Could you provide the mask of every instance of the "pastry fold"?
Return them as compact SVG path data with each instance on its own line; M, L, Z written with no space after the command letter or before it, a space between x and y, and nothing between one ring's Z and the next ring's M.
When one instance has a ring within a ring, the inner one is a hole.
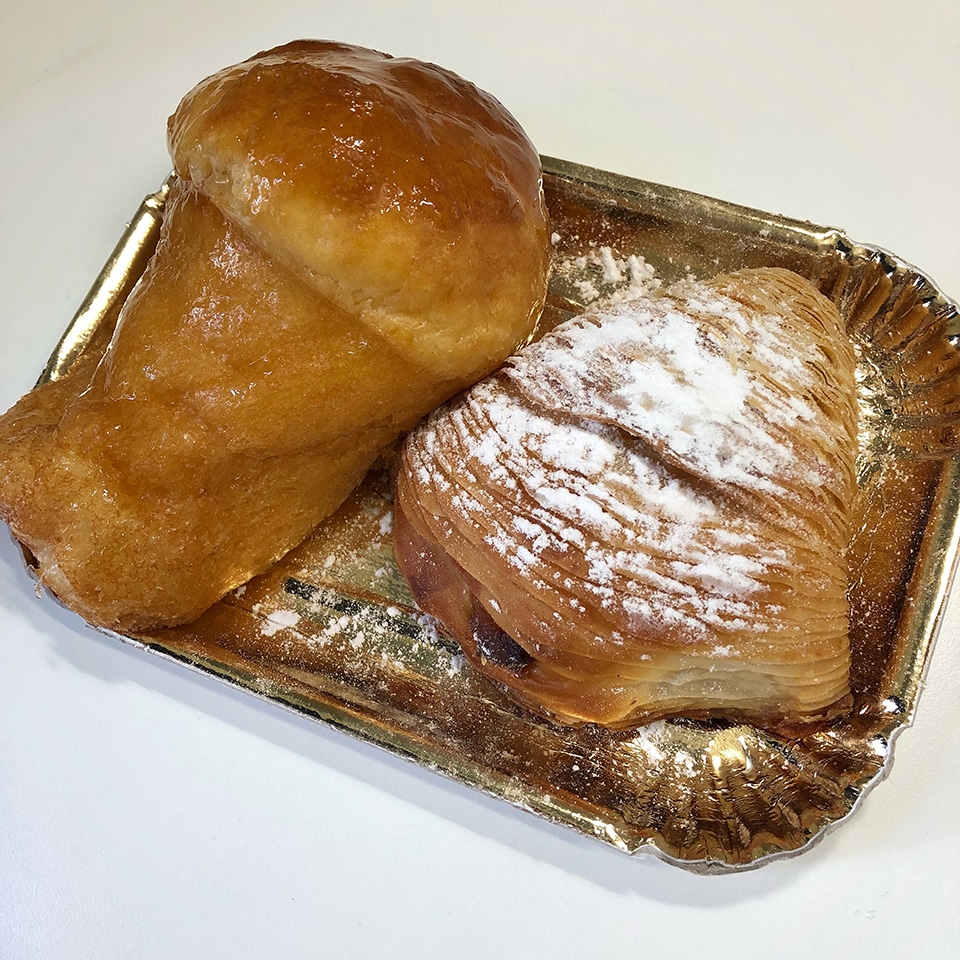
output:
M857 443L855 356L835 306L798 275L772 267L676 285L663 295L595 309L561 325L431 417L405 440L397 464L395 550L418 604L441 621L473 663L528 706L559 721L623 727L666 716L715 717L798 723L833 716L847 705L849 660L846 548L850 537Z
M520 127L495 99L442 68L342 44L303 40L263 53L206 79L185 97L168 125L175 174L157 252L124 307L105 356L80 360L60 381L36 388L0 420L0 515L36 559L39 575L61 599L94 624L125 631L187 622L288 551L341 503L373 463L429 410L484 375L530 337L545 298L549 242L538 155Z

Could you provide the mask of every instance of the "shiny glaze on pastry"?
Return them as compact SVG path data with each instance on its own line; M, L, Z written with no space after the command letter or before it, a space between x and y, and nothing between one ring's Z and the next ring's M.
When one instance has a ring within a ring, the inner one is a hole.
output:
M102 362L80 361L59 381L31 392L0 421L0 514L36 559L40 576L63 600L95 624L125 631L186 622L289 550L340 504L373 463L426 412L494 368L530 336L544 301L549 244L538 155L516 122L495 99L440 67L340 44L303 40L256 56L207 79L184 98L168 127L176 173L156 254L126 305Z

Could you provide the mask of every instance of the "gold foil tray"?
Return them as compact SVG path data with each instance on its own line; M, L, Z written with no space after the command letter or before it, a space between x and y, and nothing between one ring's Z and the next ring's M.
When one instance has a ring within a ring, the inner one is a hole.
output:
M554 324L591 299L616 292L617 284L703 276L746 266L781 265L807 277L838 304L859 352L862 423L851 581L854 709L849 716L795 739L750 726L675 720L616 735L592 726L569 730L522 712L465 663L457 648L415 609L392 557L390 492L384 475L374 473L335 517L271 570L220 602L191 626L123 638L344 730L490 794L632 853L646 851L702 873L741 869L801 851L847 817L889 769L894 738L912 719L958 555L960 397L957 308L923 275L887 252L853 243L843 233L547 158L544 183L555 233L556 260L546 318ZM145 201L55 353L41 379L57 378L83 350L103 350L121 305L155 246L167 187Z

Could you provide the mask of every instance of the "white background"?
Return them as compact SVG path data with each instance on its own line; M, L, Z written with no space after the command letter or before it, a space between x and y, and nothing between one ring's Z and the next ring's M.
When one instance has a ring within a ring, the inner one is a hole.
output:
M453 784L351 739L105 637L33 593L13 545L0 535L0 957L16 960L200 957L628 957L716 955L802 957L952 956L960 937L960 749L957 738L960 674L960 599L948 614L915 726L898 740L894 769L851 820L803 856L741 875L700 878L645 856L633 859ZM117 0L2 0L0 19L0 407L7 408L30 386L138 202L166 176L165 121L183 93L208 73L271 45L305 35L343 40L443 63L495 94L514 112L543 153L846 229L853 239L882 245L921 267L955 298L960 298L960 6L955 0L898 2L521 2L426 3L175 0L148 6Z

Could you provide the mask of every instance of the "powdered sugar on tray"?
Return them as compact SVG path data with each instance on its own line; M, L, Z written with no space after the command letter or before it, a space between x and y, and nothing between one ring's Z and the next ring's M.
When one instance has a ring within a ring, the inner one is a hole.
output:
M579 254L558 259L553 266L553 283L563 286L569 286L576 294L577 299L585 305L629 301L661 289L663 283L657 276L654 267L637 253L620 254L608 246L600 246Z
M263 636L270 637L282 630L296 628L300 621L300 616L296 610L280 608L269 612L260 623L260 630Z

